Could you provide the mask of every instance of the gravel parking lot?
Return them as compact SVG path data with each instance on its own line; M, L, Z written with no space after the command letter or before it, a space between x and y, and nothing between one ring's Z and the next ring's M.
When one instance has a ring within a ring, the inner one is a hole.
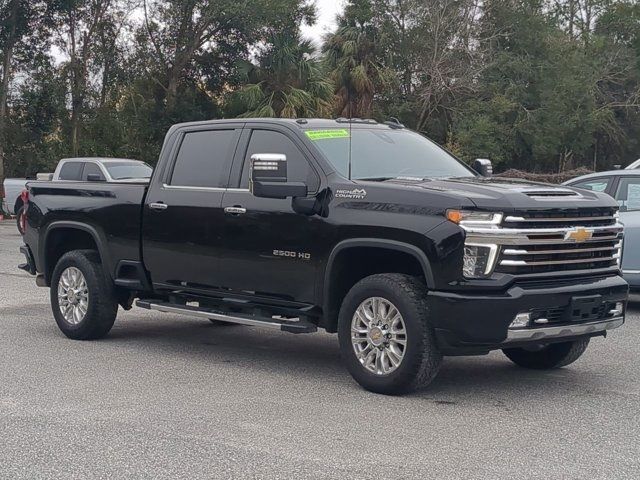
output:
M323 333L297 336L256 328L213 325L205 321L135 309L121 314L109 338L95 342L70 342L59 332L51 316L47 289L36 288L33 278L18 270L20 239L13 222L1 222L0 231L0 477L4 478L423 478L489 478L640 479L640 300L633 303L624 328L612 332L608 339L596 338L583 358L568 368L547 373L518 369L498 352L485 357L446 359L439 376L426 392L402 398L384 397L365 392L354 383L340 362L336 337Z

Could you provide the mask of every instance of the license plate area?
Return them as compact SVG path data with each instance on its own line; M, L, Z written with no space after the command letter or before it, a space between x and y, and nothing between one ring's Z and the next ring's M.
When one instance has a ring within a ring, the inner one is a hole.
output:
M590 296L580 296L572 297L569 307L569 320L573 322L581 322L591 320L595 320L603 318L606 305L603 299L602 295L592 295Z

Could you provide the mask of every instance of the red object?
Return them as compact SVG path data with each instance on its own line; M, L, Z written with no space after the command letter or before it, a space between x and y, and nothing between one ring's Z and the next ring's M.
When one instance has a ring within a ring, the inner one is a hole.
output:
M21 197L23 204L23 208L22 213L19 218L20 224L20 226L22 230L22 232L26 231L26 213L28 208L29 202L29 193L27 189L26 189L21 192Z

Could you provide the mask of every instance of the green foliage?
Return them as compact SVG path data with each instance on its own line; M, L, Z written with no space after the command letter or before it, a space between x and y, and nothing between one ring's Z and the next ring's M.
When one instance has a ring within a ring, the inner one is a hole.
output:
M154 164L168 128L174 123L226 117L279 117L358 116L386 120L391 116L441 142L468 162L477 157L490 157L501 171L511 168L540 172L554 172L582 166L599 170L640 158L640 5L637 0L393 0L348 0L334 32L325 35L320 53L310 42L300 38L300 24L314 22L315 10L311 0L0 0L0 153L7 176L23 176L52 170L59 159L74 154L139 158Z
M311 42L302 40L298 35L286 33L272 36L268 45L255 64L247 61L239 62L239 70L248 82L232 95L228 111L242 117L276 117L280 118L319 117L327 116L331 106L332 92L332 84L325 79L318 60L313 57L315 51Z

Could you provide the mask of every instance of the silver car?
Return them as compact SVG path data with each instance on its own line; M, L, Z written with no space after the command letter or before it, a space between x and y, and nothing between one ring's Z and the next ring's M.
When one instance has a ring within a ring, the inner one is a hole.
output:
M586 175L567 181L565 185L609 194L616 199L620 207L620 221L625 225L625 236L623 250L622 268L624 277L634 290L640 290L640 170L616 170Z

